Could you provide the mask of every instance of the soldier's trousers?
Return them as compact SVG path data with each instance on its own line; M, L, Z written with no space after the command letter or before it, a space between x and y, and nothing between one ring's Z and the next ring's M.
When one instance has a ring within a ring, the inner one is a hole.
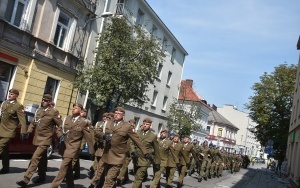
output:
M217 165L216 166L216 161L214 161L211 163L210 174L210 175L214 175L212 174L216 173Z
M230 169L231 173L235 172L235 169L236 167L234 162L233 161L230 165Z
M68 188L74 188L74 181L73 177L72 160L74 159L70 158L63 158L59 171L57 175L53 181L51 185L51 188L58 188L59 186L63 181L66 176L66 181L68 185Z
M72 167L74 172L74 176L77 177L81 176L80 175L80 158L79 160L80 149L73 159L72 163Z
M168 186L172 186L173 181L175 172L176 171L176 167L166 167L166 178L167 184Z
M207 176L212 175L210 174L211 166L212 159L208 159L207 161L206 170L206 177L209 177Z
M2 159L2 166L3 170L8 171L9 171L9 150L8 146L10 139L11 138L1 137L0 138L0 152Z
M186 165L182 165L181 170L181 171L177 173L179 173L178 182L182 184L183 184L183 180L185 176L187 170L187 166Z
M148 166L137 166L136 174L135 175L135 179L133 183L132 188L138 188L142 187L142 183L145 176L147 172Z
M103 173L107 173L103 187L104 188L113 188L117 185L115 185L118 174L119 173L122 166L122 164L118 165L112 165L105 163L101 160L100 160L98 164L97 170L92 180L91 184L96 185L103 174Z
M117 178L117 179L122 180L127 178L128 176L128 165L129 165L131 161L131 157L127 157L125 160L124 165L123 163L121 170L120 168L120 172Z
M222 162L220 162L218 166L218 169L217 174L220 175L223 173L223 167L224 169Z
M163 174L166 168L166 167L161 166L159 171L155 172L154 177L150 186L150 188L157 188L160 184L161 174Z
M47 164L48 160L47 159L47 145L40 145L42 146L37 146L35 151L32 156L30 163L24 175L24 182L27 183L29 182L38 167L38 172L39 176L41 179L45 179L46 178Z
M188 168L189 171L191 172L195 170L196 168L196 162L194 158L192 157L190 161L191 161L190 164L190 166Z
M206 174L208 160L204 159L202 162L200 169L199 176L200 177L207 177Z

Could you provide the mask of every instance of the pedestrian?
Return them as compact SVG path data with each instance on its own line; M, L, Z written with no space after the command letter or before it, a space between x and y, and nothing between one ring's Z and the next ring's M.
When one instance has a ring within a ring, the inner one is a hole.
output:
M82 111L83 107L80 103L75 103L72 110L72 114L64 118L61 126L58 128L57 133L59 137L63 141L65 145L65 149L62 153L62 162L58 173L51 185L51 188L58 188L64 179L65 177L69 188L74 188L74 179L73 175L72 162L75 157L80 149L81 143L83 136L84 136L88 145L90 155L93 155L94 153L93 143L91 131L88 124L84 118L80 117L80 112Z
M138 136L142 142L144 146L145 146L148 153L153 153L154 155L155 156L151 156L152 160L148 160L144 158L142 152L138 147L134 147L135 149L136 150L132 152L135 152L138 156L137 165L136 163L137 169L135 175L135 179L133 183L132 188L138 188L142 186L142 183L145 176L148 168L152 163L154 167L154 173L160 170L160 160L159 145L157 139L157 135L153 133L150 129L152 124L152 120L148 117L143 120L143 124L142 129L136 132Z
M33 141L32 143L36 148L33 154L29 165L24 175L23 180L15 182L22 187L26 187L38 167L38 178L32 182L37 183L44 183L46 178L47 165L48 161L47 156L47 150L50 145L52 145L53 131L56 126L60 126L62 122L59 115L59 111L55 109L55 108L51 106L52 96L49 94L45 94L42 100L41 107L36 110L33 120L30 125L28 129L27 134L31 134L33 130L35 131Z
M21 138L22 140L26 138L27 136L26 118L24 113L24 109L23 105L19 102L18 103L17 99L19 95L19 91L13 88L9 90L8 98L9 99L3 102L2 103L0 109L0 121L1 119L0 128L0 154L2 157L2 169L0 170L0 174L4 174L9 173L9 150L8 145L10 140L15 137L16 133L16 129L19 123L21 124Z
M89 187L90 188L94 188L96 185L102 174L106 172L107 174L103 188L108 188L115 187L116 179L119 172L121 168L123 163L125 162L126 154L128 151L127 142L129 138L141 149L143 154L146 158L150 158L150 154L147 151L142 142L141 142L129 123L124 121L125 111L123 107L117 107L114 111L114 122L111 121L106 124L105 133L94 135L99 139L103 138L105 140L105 144L103 154L101 160L100 160L95 174ZM105 167L106 171L103 171Z

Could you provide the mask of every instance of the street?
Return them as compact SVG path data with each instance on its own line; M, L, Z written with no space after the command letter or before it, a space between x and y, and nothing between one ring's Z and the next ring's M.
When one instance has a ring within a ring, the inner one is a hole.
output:
M223 172L223 176L219 178L214 178L198 183L196 178L196 174L189 176L187 175L184 180L184 187L188 188L188 187L192 188L203 187L214 188L218 187L227 188L231 187L234 188L276 188L283 188L288 187L287 183L282 181L278 181L278 179L274 172L266 169L266 164L256 164L253 166L251 166L247 169L241 169L239 173L231 174L226 171ZM22 180L25 170L28 165L30 160L30 156L25 157L21 156L12 155L10 162L10 173L8 174L1 175L1 183L0 187L11 188L17 188L16 181ZM50 187L52 181L58 172L61 162L60 158L56 153L53 158L48 160L48 169L46 181L43 185L36 185L31 182L28 185L28 187L35 187L39 188ZM81 178L75 181L75 187L80 188L89 187L91 180L86 176L88 170L92 163L92 161L84 159L80 159L81 171ZM152 168L148 168L148 181L143 183L143 187L149 187L152 177ZM120 187L126 188L130 188L134 177L130 175L130 179L131 181ZM161 180L161 187L165 187L165 179L164 176ZM176 187L177 173L175 175L174 187ZM60 186L65 188L68 186L64 183ZM33 175L33 179L36 178L37 174ZM129 165L129 169L131 169L133 165Z

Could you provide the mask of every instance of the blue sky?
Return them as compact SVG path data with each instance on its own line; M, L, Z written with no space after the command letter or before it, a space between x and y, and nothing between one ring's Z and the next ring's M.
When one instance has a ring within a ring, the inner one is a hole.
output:
M290 0L288 1L278 0L189 0L185 1L173 0L147 0L148 3L183 46L189 54L186 58L183 73L183 79L190 79L194 80L194 89L211 104L221 107L225 104L229 104L236 105L239 110L244 110L244 104L249 102L249 97L253 95L252 87L255 83L260 81L259 77L265 72L269 73L273 72L275 67L286 62L289 64L297 64L299 56L296 46L300 33L300 17L299 12L300 4L300 0Z

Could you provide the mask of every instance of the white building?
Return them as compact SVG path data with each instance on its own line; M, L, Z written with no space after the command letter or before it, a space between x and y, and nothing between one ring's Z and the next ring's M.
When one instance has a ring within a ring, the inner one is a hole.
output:
M197 108L200 112L201 116L201 118L198 123L202 127L198 130L193 132L191 136L192 140L196 139L197 140L201 143L205 140L206 136L209 134L208 117L211 110L205 99L196 93L193 88L193 80L189 79L187 79L181 81L180 92L178 99L179 103L183 103L185 108L185 110L189 111L193 105L197 107Z
M254 122L252 120L247 113L240 111L234 106L232 105L225 105L222 107L218 107L217 110L218 112L232 123L237 127L240 129L237 133L236 138L236 149L239 153L247 155L253 157L260 157L263 153L260 152L261 149L260 144L256 139L255 136L250 130L255 128L257 124Z
M136 23L142 26L147 31L161 40L162 51L163 51L165 55L163 63L157 65L159 75L154 84L155 85L150 85L149 90L147 94L150 101L146 103L140 108L128 105L125 106L126 112L126 120L134 118L136 121L136 127L137 129L145 117L149 117L153 119L152 128L158 133L162 128L166 128L166 122L165 120L168 113L168 106L179 96L179 88L182 75L185 58L188 54L179 42L159 17L145 0L112 0L109 4L107 10L115 15L122 16L126 18L130 24Z

